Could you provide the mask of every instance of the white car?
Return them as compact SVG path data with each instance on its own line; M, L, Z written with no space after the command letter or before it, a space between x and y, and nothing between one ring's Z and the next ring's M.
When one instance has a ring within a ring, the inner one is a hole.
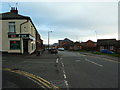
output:
M58 48L59 51L64 51L64 48Z

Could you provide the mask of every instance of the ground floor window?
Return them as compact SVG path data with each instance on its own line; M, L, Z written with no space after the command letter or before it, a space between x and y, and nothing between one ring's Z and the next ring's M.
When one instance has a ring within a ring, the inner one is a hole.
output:
M105 48L102 46L100 46L100 50L103 50Z
M110 50L113 50L114 48L114 46L110 46Z
M10 49L13 50L20 49L20 41L19 41L14 40L10 41Z

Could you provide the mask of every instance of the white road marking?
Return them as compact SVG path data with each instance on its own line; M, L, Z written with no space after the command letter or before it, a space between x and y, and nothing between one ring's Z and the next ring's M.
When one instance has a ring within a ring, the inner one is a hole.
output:
M56 59L56 63L59 63L58 58Z
M62 70L63 68L62 72L63 71L64 80L67 90L69 90L69 86L67 80L66 81L67 77L68 76L66 76L64 67L65 67L62 61L60 59L60 61L62 65ZM59 58L61 59L63 58Z
M82 60L75 60L76 62L80 62Z
M65 71L63 70L64 75L65 73Z
M69 86L67 81L65 79L64 81L67 88L67 90L69 90Z
M119 61L117 61L105 58L101 58L104 60L116 63L120 63Z
M103 60L116 63L120 63L119 61L117 61L110 59L106 58L102 58L102 60ZM94 56L89 56L92 57L100 58L102 57Z
M64 75L64 79L66 79L67 78L65 74Z
M87 59L85 59L85 60L94 64L98 66L103 67L103 65L97 63Z
M64 65L61 61L61 63L64 69Z

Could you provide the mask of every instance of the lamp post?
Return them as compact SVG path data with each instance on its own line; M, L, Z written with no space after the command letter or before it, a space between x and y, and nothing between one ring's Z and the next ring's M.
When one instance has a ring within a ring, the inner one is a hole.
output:
M49 33L51 32L52 34L52 31L48 31L48 48L49 50L49 42L50 38L49 37L50 36Z
M95 30L96 37L96 41L97 39L97 32Z

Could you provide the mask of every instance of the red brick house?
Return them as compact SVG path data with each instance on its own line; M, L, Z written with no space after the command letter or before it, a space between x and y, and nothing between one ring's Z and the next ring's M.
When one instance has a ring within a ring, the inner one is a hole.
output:
M100 51L104 49L107 49L112 51L117 52L118 44L118 43L116 39L98 39L97 42L97 50Z
M75 42L73 48L73 50L81 50L82 48L81 43L79 42Z
M72 45L73 47L74 42L73 44L73 41L69 40L71 39L66 38L63 40L59 40L59 47L63 47L65 49L69 49Z
M43 49L43 40L42 40L40 35L37 31L36 33L36 51L39 51Z
M96 42L91 41L93 40L89 40L85 42L81 42L81 46L82 48L80 49L85 50L89 50L87 51L92 50L96 50Z

